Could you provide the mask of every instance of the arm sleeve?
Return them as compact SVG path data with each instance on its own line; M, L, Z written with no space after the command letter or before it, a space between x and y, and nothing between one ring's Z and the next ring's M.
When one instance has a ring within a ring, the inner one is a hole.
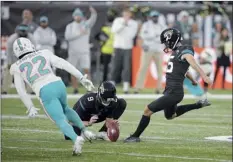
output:
M193 48L188 48L188 47L184 49L183 49L179 56L177 56L181 59L179 60L185 60L183 57L183 55L189 54L193 56L194 56L194 52Z
M111 33L118 33L122 31L125 26L123 23L120 23L118 18L114 20L111 31L113 32Z
M89 26L91 29L94 25L97 19L97 12L92 12L90 17L87 21L88 28Z
M72 29L71 31L71 25L67 25L66 27L65 34L65 39L68 41L70 41L74 40L78 38L82 35L80 31L77 30L76 32L76 29L74 33Z
M57 68L65 70L74 76L80 81L83 76L81 72L68 62L65 60L61 58L56 56L57 55L50 54L50 61L52 65L53 66Z
M31 99L27 93L26 92L25 88L25 84L23 80L19 74L15 73L14 76L14 81L16 89L22 101L28 110L32 107L34 107L34 106Z
M189 49L186 49L184 50L180 53L185 54L190 54L194 56L194 54L193 50Z

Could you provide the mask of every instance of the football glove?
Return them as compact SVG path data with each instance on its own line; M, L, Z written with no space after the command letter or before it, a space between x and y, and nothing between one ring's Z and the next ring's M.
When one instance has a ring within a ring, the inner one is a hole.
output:
M87 74L85 74L81 79L80 81L83 86L89 91L95 90L93 89L95 88L93 84L90 80L87 79Z
M99 116L95 115L91 117L88 123L89 127L90 126L98 120L98 117Z
M32 106L29 110L28 109L26 113L28 114L28 117L33 118L37 115L38 115L38 112L40 109L33 107Z

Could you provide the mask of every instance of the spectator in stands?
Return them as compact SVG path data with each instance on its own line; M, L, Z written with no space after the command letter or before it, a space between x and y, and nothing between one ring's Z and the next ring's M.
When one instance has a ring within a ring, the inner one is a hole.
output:
M168 14L167 17L167 27L169 28L173 28L175 24L175 15L173 14Z
M31 33L35 33L33 32L37 29L38 25L34 22L33 21L33 15L31 11L32 10L26 9L24 11L23 9L22 16L22 20L23 18L22 24L28 25L29 29L30 34Z
M101 31L96 35L96 39L99 41L101 48L101 63L102 63L104 67L103 73L103 77L102 81L106 81L108 76L109 66L110 61L111 63L111 58L114 50L113 47L113 32L112 34L111 29L112 23L115 17L116 13L115 14L114 10L109 10L107 14L107 21L104 26L101 27Z
M31 40L31 41L35 46L35 41L32 34L30 33L29 32L29 28L28 26L24 24L21 24L16 27L15 33L10 36L7 41L7 47L6 51L7 57L7 66L3 71L3 81L2 94L7 94L9 87L12 82L12 76L10 74L9 70L12 64L18 60L18 58L14 55L13 48L13 44L16 39L20 37L25 37ZM31 94L32 92L32 90L30 89L28 89Z
M160 35L162 31L163 31L165 27L158 22L159 15L159 11L152 10L149 14L148 19L147 21L143 23L142 28L140 32L140 37L142 41L142 49L143 49L142 53L140 66L137 77L135 93L136 93L143 88L145 79L147 72L148 66L149 66L152 59L155 61L157 70L158 77L157 84L156 93L159 94L161 89L162 89L162 81L163 55L162 57L163 51L162 46L160 40Z
M214 41L213 39L213 44L214 48L218 48L218 44L221 36L221 32L223 27L222 23L219 21L215 23L215 27L213 31Z
M54 47L57 41L56 34L53 29L52 29L48 26L49 24L48 17L44 16L43 16L41 17L40 18L40 26L35 30L34 34L34 38L36 42L36 49L40 50L43 49L47 49L54 53Z
M180 32L181 30L182 37L183 35L183 39L182 43L185 44L191 45L192 44L191 35L191 30L192 28L190 24L189 23L189 13L186 11L181 11L178 16L179 17L178 20L175 25L174 28L177 28Z
M72 16L73 16L74 21L67 25L66 27L65 34L65 38L68 42L69 46L68 51L68 56L69 54L68 60L71 64L78 68L90 77L90 47L89 42L91 29L94 25L96 21L97 17L97 13L95 9L91 7L90 6L91 17L87 20L86 21L82 11L78 8L75 9ZM72 85L74 89L73 93L76 94L78 93L78 86L76 78L72 75L71 78Z
M192 28L192 33L191 31L192 35L191 33L192 43L193 47L199 47L199 40L200 36L199 32L198 25L197 23L193 23Z
M123 84L123 89L124 93L128 94L130 84L131 76L131 66L132 50L135 36L136 36L137 31L138 27L138 23L134 20L132 18L132 12L127 8L123 10L122 17L119 17L114 20L111 31L114 33L114 42L113 44L114 48L113 67L112 71L112 75L111 77L113 82L116 83L117 79L121 77L121 73L123 73L123 78L122 76Z
M225 84L226 70L228 66L229 68L230 64L230 57L229 55L231 54L232 50L228 50L226 44L230 44L232 43L229 39L229 35L228 30L227 28L223 28L221 32L220 38L217 44L218 44L216 53L217 55L217 66L215 72L213 86L214 89L216 79L219 71L220 67L223 67L222 85L222 89L225 89L224 82Z

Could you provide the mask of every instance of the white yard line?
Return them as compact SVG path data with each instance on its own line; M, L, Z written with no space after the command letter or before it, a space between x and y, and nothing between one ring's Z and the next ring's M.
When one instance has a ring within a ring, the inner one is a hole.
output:
M189 127L191 126L193 128L215 128L228 129L232 129L232 127L230 126L219 126L207 125L203 124L201 125L185 124L175 123L171 123L171 121L168 121L165 123L158 122L154 123L150 123L150 125L158 125L156 126L160 125L173 126L185 127ZM4 119L30 119L26 116L14 115L2 115L1 118ZM137 126L138 122L129 121L121 120L120 120L120 123L127 124L136 124ZM44 118L42 119L49 118L45 115L38 115L37 118Z
M83 150L83 153L95 153L102 154L119 155L123 155L136 157L140 157L157 158L168 158L177 159L194 160L202 160L209 161L226 162L231 162L231 160L218 159L208 158L195 157L181 156L168 155L150 154L141 154L132 152L128 153L124 152L125 153L115 152L106 151L90 150ZM4 152L4 148L10 149L25 150L38 150L55 151L71 151L71 149L48 148L36 147L38 148L32 147L22 147L6 146L8 147L3 147L3 150Z
M15 128L3 128L0 130L5 131L9 131L20 132L25 133L25 132L40 133L50 133L57 134L61 134L61 132L59 131L43 130L39 129L29 129L25 128L27 129Z
M182 138L178 138L174 137L170 138L168 137L150 136L142 136L142 139L143 141L158 142L158 140L173 140L177 141L177 140L193 142L227 142L225 141L214 141L206 139L198 139ZM19 128L2 128L2 131L8 131L24 133L25 135L25 132L30 133L44 133L59 134L63 134L58 130L47 130L35 129ZM24 140L22 141L37 142L46 142L44 141L36 140L32 140L28 139L30 140ZM121 138L123 138L123 139L129 136L128 134L122 134L121 132ZM49 142L51 141L46 141Z
M227 117L232 118L232 115L218 114L214 114L210 113L206 114L202 113L192 113L194 112L190 113L189 114L188 116L190 117L191 116L195 118L201 117L205 118L203 117L212 117L210 118L215 117ZM143 109L141 110L125 110L126 114L127 113L133 114L131 113L141 114L143 113ZM164 112L162 111L158 112L155 114L164 114Z
M128 94L126 95L122 94L118 94L119 99L120 98L131 99L155 99L161 96L163 95L151 94ZM207 97L210 99L212 99L227 100L232 99L232 95L230 94L213 94ZM14 98L17 99L19 98L19 95L13 94L9 94L7 95L1 95L1 98L12 99ZM83 94L76 95L72 95L70 94L66 96L68 97L66 98L71 99L76 99L80 98ZM190 94L185 94L184 97L186 99L196 99L196 97ZM31 98L38 98L34 95L31 95Z
M164 123L158 122L154 123L150 123L150 125L161 125L172 126L179 127L177 126L181 127L185 127L200 128L215 128L228 129L232 129L232 126L220 126L204 125L205 124L199 125L189 123L191 124L185 124L173 123L169 123L169 120L168 123ZM136 124L137 126L138 122L126 121L124 121L120 120L120 123L129 124Z

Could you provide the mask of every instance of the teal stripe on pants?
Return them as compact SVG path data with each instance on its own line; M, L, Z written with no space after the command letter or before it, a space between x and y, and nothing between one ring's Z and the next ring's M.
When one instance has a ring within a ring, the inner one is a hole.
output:
M71 138L74 143L77 137L77 136L73 129L73 128L67 121L67 119L82 130L85 128L80 118L74 110L68 107L67 103L67 99L66 88L63 82L61 81L57 81L48 84L40 89L40 97L42 101L42 103L47 113L59 128L65 135Z

